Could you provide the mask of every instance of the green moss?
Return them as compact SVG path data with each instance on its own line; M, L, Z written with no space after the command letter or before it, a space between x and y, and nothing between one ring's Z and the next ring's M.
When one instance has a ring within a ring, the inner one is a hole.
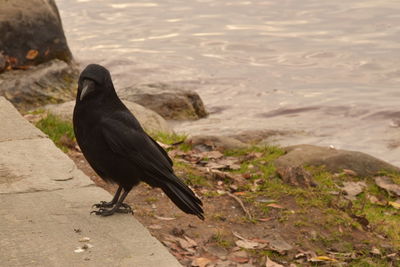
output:
M308 227L310 226L310 222L309 224L306 220L302 219L303 220L298 220L294 222L294 226L299 227Z
M161 132L157 132L155 133L150 133L150 136L156 140L164 144L171 145L178 144L178 148L183 151L186 152L192 149L191 145L185 143L186 138L187 140L187 135L174 133L172 134Z
M194 186L200 186L209 187L210 185L209 181L202 175L200 175L196 169L194 167L187 163L179 161L175 161L174 163L174 167L175 171L179 172L184 173L183 177L182 177L189 185Z
M40 114L46 113L46 110L41 108L37 109L36 109L32 111L26 112L29 114L37 115Z
M192 173L188 173L185 180L186 180L187 183L192 186L209 186L209 182L203 177L205 176L197 175Z
M221 221L226 221L226 217L222 214L220 213L216 213L212 215L212 217L214 220Z
M36 123L36 126L42 131L49 136L50 139L61 149L65 152L69 149L60 141L62 137L66 137L73 141L75 140L74 132L73 130L73 126L71 122L65 121L56 116L52 114L48 114L47 116Z
M158 201L158 198L154 197L149 197L145 199L145 202L149 204L152 204Z
M204 192L203 195L204 197L208 197L210 198L215 197L220 195L218 192L214 191L206 191L208 192Z
M354 203L354 209L358 211L358 215L362 215L366 217L374 231L382 235L387 237L393 241L393 245L397 248L400 248L400 231L399 233L400 218L398 210L397 210L390 206L383 206L377 205L361 199L357 199Z
M171 134L160 132L156 132L158 133L151 133L150 135L156 140L161 142L165 144L171 145L177 143L185 141L185 140L187 137L186 135L182 135L176 134L175 133Z
M225 248L230 248L234 247L235 244L231 241L227 239L227 238L223 233L218 231L219 232L217 232L211 236L211 241L216 243L219 246Z
M366 258L359 258L352 261L348 264L348 266L355 267L387 267L396 266L391 263L386 261L387 260L382 259L369 257L364 257Z

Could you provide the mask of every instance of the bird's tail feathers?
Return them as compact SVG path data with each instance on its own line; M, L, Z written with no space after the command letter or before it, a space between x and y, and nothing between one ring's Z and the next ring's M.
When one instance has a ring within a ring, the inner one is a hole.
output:
M171 176L167 183L165 183L162 189L167 196L183 211L187 213L195 215L204 221L204 212L202 208L202 201L195 195L193 191L178 178L175 175L171 174Z

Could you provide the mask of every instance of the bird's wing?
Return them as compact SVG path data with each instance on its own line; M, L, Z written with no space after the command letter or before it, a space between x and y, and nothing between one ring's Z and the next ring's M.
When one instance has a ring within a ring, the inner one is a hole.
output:
M168 160L171 165L172 166L173 166L173 162L171 158L169 156L167 152L159 145L157 141L156 141L150 136L148 136L157 147L160 151Z
M145 175L141 179L152 186L160 187L175 204L186 213L195 214L201 219L204 219L202 205L201 201L194 193L181 179L174 175L170 159L166 156L166 152L161 152L162 148L157 145L143 130L134 127L125 120L108 117L102 120L100 127L106 142L111 150L120 156L126 158Z
M125 120L121 120L117 118L108 117L101 120L101 129L106 142L112 151L117 154L128 159L144 171L152 176L164 176L173 172L171 161L166 152L153 141L144 131L136 129Z

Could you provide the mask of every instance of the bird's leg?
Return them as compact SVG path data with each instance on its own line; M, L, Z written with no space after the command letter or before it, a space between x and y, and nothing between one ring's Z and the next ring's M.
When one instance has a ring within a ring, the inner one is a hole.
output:
M105 216L109 216L117 212L118 213L133 213L132 209L128 204L124 203L123 202L128 194L130 192L125 190L124 191L123 193L115 205L112 209L108 209L101 207L100 208L98 211L93 211L90 213L94 213L97 215Z
M121 193L122 189L122 185L121 187L120 185L116 192L113 198L110 202L102 201L99 203L93 205L92 208L94 207L97 208L110 208L114 206L117 202Z

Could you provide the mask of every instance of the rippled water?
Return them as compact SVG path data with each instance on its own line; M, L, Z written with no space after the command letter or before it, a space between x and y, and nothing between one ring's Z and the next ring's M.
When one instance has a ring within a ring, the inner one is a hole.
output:
M211 114L208 118L193 122L184 122L176 126L178 130L190 133L231 134L250 129L267 129L287 131L289 135L271 137L270 141L285 144L309 143L363 151L382 158L400 166L400 60L400 1L356 1L340 0L332 1L310 0L265 1L205 0L190 1L176 0L141 1L83 0L57 0L69 44L76 59L84 64L94 62L103 64L111 70L117 88L145 82L173 82L195 89L201 96Z

